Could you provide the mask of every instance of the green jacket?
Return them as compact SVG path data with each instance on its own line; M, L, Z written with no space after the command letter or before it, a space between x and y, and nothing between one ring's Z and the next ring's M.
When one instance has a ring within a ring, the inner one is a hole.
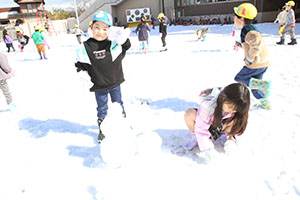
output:
M32 38L34 42L34 44L44 44L43 39L44 41L44 37L42 33L38 31L36 31L32 34Z

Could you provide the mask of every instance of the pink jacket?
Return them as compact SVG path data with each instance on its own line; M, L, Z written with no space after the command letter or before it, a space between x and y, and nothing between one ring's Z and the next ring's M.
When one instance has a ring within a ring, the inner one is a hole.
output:
M218 92L212 92L212 97L210 94L210 97L204 99L200 105L197 111L196 121L195 128L195 133L200 151L206 151L211 149L214 148L214 144L210 138L211 134L210 134L209 130L208 130L213 121L214 112L216 107L216 100L220 91L216 91ZM222 118L224 119L228 118L232 116L232 113L227 115Z

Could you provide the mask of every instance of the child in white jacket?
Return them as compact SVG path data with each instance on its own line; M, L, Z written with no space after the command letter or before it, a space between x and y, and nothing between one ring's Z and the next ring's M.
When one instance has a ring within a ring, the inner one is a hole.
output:
M7 79L12 78L10 77L14 76L14 72L10 66L6 55L0 52L0 88L2 91L6 99L7 104L10 111L14 111L15 107L15 105L13 102L12 96L8 86Z

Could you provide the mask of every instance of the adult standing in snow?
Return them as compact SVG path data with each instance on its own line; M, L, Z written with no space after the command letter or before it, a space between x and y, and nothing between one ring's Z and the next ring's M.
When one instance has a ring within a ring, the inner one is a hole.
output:
M139 43L140 49L140 54L142 54L144 50L145 55L147 53L148 45L148 40L150 29L146 21L146 17L144 16L142 17L141 18L141 23L139 24L138 25L135 31L138 35L138 39L140 44Z
M38 26L36 26L34 27L35 31L32 35L32 38L39 54L40 55L40 59L47 59L45 51L44 38L43 34L40 31L40 27Z
M286 20L284 29L282 31L282 35L280 41L276 43L280 45L284 44L285 40L285 34L288 33L290 34L291 40L291 42L287 44L289 45L293 45L297 44L296 37L294 31L296 19L295 21L295 13L293 9L293 6L295 6L295 2L293 1L288 1L286 4L286 12L287 10L286 16Z
M262 81L263 75L266 71L270 63L269 55L265 44L263 40L262 36L256 26L252 25L257 14L257 9L253 4L249 3L244 3L234 8L234 25L242 28L241 33L241 44L244 51L244 59L245 65L235 77L234 79L238 82L244 83L250 87L255 98L258 99L257 104L263 108L270 109L270 104L268 99L270 82L266 81Z
M7 49L8 47L8 52L10 52L10 48L12 48L15 53L15 49L13 45L13 41L9 35L8 36L8 32L5 28L3 31L3 40L6 45Z
M166 43L167 29L167 25L165 15L163 13L159 13L158 17L159 25L159 31L162 43L162 47L161 51L166 51L167 49Z
M0 52L0 88L2 91L6 99L7 104L10 111L13 111L15 108L15 103L14 105L13 100L7 81L7 79L12 78L10 77L14 76L14 72L10 66L6 55Z
M95 92L95 95L98 107L97 108L97 112L99 131L98 140L99 144L105 137L101 130L100 126L107 114L108 106L108 94L110 94L111 100L113 102L117 102L121 105L123 118L127 116L126 115L122 99L120 84L125 81L122 66L122 61L125 56L127 50L130 48L131 44L129 39L130 29L125 29L122 27L112 27L112 17L108 12L102 11L98 11L93 17L92 30L93 36L83 43L77 52L76 66L78 72L82 70L87 71L87 72L91 78L93 85L90 89L91 92Z
M286 16L287 12L286 9L286 5L284 5L281 10L281 11L277 16L277 17L274 22L275 23L279 23L279 34L282 35L282 31L284 28L284 26L286 22Z
M228 149L229 145L232 141L236 142L236 136L242 135L246 129L250 104L250 93L246 85L239 83L234 83L227 86L222 90L219 88L214 88L205 90L200 93L202 101L197 109L193 108L188 109L185 113L184 118L187 126L193 135L192 140L183 147L187 150L191 150L198 145L200 151L209 156L213 149L216 142L224 146Z

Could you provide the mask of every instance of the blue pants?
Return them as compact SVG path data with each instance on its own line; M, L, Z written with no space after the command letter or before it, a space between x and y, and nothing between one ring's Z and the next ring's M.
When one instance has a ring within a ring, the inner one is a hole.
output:
M113 103L116 102L120 103L123 112L125 112L125 111L122 100L120 85L116 87L115 88L98 91L95 92L95 95L98 107L97 108L97 115L98 119L103 119L106 117L108 108L108 94L110 94L111 100Z
M263 74L266 72L267 68L268 67L263 68L253 69L247 68L249 67L244 66L240 71L235 77L234 80L238 82L246 84L248 86L249 86L249 82L251 78L261 79L263 78ZM263 92L259 90L252 90L253 95L258 99L264 98L264 96L265 96Z

